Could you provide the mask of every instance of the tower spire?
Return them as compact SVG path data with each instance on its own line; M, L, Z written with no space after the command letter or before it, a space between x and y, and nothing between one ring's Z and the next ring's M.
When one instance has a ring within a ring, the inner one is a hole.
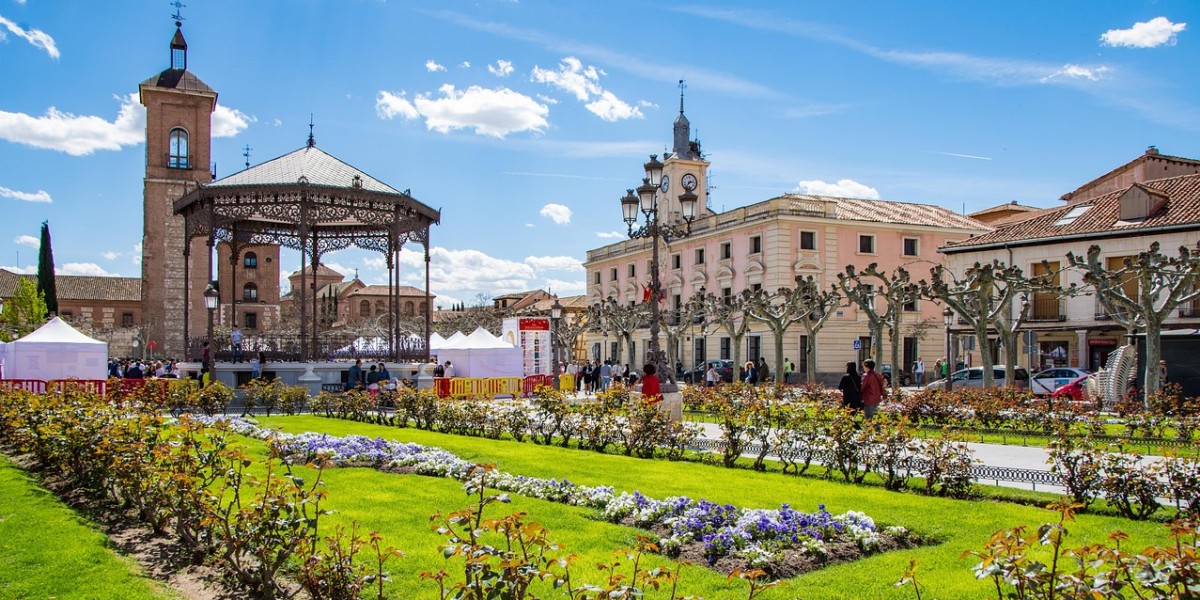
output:
M684 79L680 79L678 83L678 87L680 88L680 114L682 115L684 112L684 91L687 87Z
M307 142L307 147L311 148L315 146L315 140L313 131L314 129L313 115L310 112L310 121L309 125L310 131Z

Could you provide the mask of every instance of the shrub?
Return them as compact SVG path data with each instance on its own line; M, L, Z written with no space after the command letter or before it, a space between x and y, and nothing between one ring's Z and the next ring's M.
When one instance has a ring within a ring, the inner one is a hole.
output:
M1139 520L1147 518L1161 508L1156 498L1167 494L1157 476L1162 464L1155 462L1145 464L1144 457L1138 454L1127 454L1118 446L1117 452L1104 453L1101 469L1103 473L1101 488L1106 500L1126 517Z
M974 462L971 452L965 443L951 435L947 430L943 430L940 438L921 440L917 444L920 468L920 473L925 479L925 493L956 498L967 498L973 493L973 483L971 468Z
M1100 485L1102 481L1101 467L1102 459L1099 451L1089 438L1081 438L1071 435L1063 429L1049 445L1049 455L1050 471L1060 477L1075 503L1084 508L1088 507L1100 493Z

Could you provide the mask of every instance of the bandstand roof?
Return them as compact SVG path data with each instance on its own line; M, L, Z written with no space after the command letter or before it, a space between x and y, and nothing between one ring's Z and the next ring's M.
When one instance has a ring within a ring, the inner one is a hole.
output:
M278 244L295 249L311 250L309 244L316 238L319 255L353 246L388 253L408 241L426 243L429 226L440 222L440 212L413 198L408 190L400 191L316 147L310 140L308 145L295 151L192 190L174 203L174 212L185 216L188 237L215 235L217 239L247 244Z

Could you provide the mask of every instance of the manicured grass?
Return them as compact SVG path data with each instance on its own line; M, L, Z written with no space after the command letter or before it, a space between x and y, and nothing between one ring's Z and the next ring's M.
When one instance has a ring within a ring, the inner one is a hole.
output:
M782 475L698 464L646 460L508 441L496 441L307 416L260 419L262 424L291 432L322 431L335 435L360 434L441 447L469 460L496 464L504 471L532 476L566 478L583 485L611 485L620 490L637 490L657 498L680 495L749 507L772 507L787 503L801 510L812 510L824 503L834 515L847 510L862 510L883 525L899 524L942 541L937 545L879 555L793 578L788 586L768 591L762 598L912 598L911 592L892 587L913 557L921 562L920 579L929 586L925 596L941 598L978 598L988 596L989 586L973 578L973 559L960 557L965 550L979 549L993 531L1023 525L1035 527L1058 516L1044 509L999 502L950 500ZM432 597L430 583L414 581L417 571L457 567L442 560L437 547L441 539L429 531L428 515L462 508L469 501L457 483L446 480L384 474L367 469L333 469L326 472L331 508L338 510L337 521L359 520L367 530L376 529L410 555L391 566L396 580L391 597ZM635 531L597 521L592 511L517 497L513 505L550 528L550 537L581 557L576 573L598 581L590 565L613 560L611 551L630 544ZM1135 522L1108 516L1082 515L1069 528L1068 546L1102 542L1110 532L1119 528L1131 535L1128 549L1167 543L1167 529L1161 524ZM684 571L683 592L712 599L744 596L745 586L727 584L724 577L696 565Z
M131 560L117 555L106 546L106 538L52 494L41 487L25 472L0 455L0 598L61 599L149 599L174 597L154 582L140 574L140 568Z

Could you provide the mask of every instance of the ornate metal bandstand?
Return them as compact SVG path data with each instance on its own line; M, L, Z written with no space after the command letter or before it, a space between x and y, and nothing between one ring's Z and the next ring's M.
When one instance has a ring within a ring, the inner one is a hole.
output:
M206 237L209 251L208 280L214 279L213 250L218 240L229 244L234 261L248 245L275 244L301 252L300 287L292 292L299 307L299 336L292 348L280 348L281 359L320 360L330 356L318 336L318 292L315 276L322 257L333 251L354 247L380 252L385 258L388 271L388 354L392 360L413 359L418 349L398 329L400 275L397 262L400 249L410 241L424 247L424 295L429 296L430 226L440 223L440 212L414 199L408 190L399 191L315 147L311 137L306 147L190 191L174 203L174 214L184 216L183 244L185 281L192 281L189 271L191 239ZM431 302L425 312L424 343L418 352L428 359ZM184 301L184 338L189 339L189 295ZM236 293L229 294L236 304Z

